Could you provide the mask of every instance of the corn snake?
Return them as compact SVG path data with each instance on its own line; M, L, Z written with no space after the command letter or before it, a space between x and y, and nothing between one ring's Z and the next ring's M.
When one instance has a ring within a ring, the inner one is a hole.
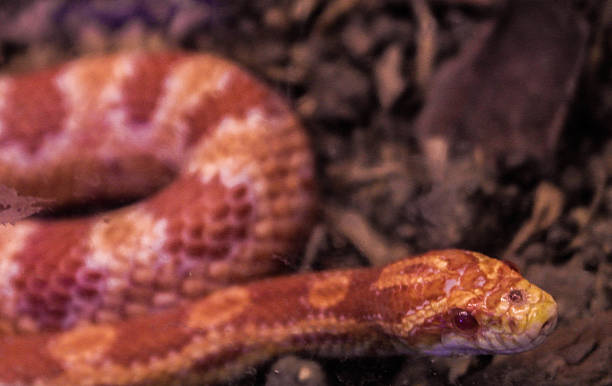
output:
M283 263L276 257L295 254L313 219L315 204L313 161L307 138L297 119L280 98L236 66L214 56L177 54L125 54L80 60L49 71L0 78L0 180L21 193L53 198L55 205L86 201L93 195L116 199L161 189L147 200L106 214L57 221L25 220L0 231L0 384L79 384L206 383L235 378L248 367L285 352L308 351L326 355L376 355L410 352L444 355L467 353L511 353L526 350L542 342L555 326L557 307L551 296L528 282L506 264L477 253L457 250L435 251L385 267L287 276L231 286L279 270Z

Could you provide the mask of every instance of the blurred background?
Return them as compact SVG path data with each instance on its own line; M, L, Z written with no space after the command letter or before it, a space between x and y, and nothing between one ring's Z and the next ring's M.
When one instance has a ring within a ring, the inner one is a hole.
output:
M612 384L612 115L612 2L599 0L551 1L457 0L297 0L229 1L217 0L125 1L0 0L0 70L7 74L41 69L74 58L111 52L181 50L214 52L238 62L289 100L309 132L317 162L317 175L322 202L320 218L312 233L299 270L383 264L407 254L448 247L472 249L514 262L527 278L552 294L560 305L560 321L556 333L536 350L512 357L335 359L285 357L254 370L234 384L303 385L473 385Z

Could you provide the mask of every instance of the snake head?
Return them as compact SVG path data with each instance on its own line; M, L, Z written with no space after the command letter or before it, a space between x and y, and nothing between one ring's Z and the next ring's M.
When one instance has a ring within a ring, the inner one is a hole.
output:
M430 353L445 354L511 354L529 350L541 344L554 329L557 322L557 305L552 296L526 280L522 279L511 286L492 293L482 299L475 298L463 308L455 307L449 309L441 329L440 342Z
M393 279L408 285L396 291L399 300L394 300L392 308L399 312L400 306L404 306L401 316L391 328L393 336L399 338L397 344L409 350L415 347L419 352L434 355L481 354L510 354L529 350L542 343L555 328L557 320L557 305L552 296L528 281L511 265L474 252L449 250L423 256L420 261L405 263L401 270L395 269L395 274L409 273L418 279L397 278ZM416 305L412 295L416 290L426 301ZM420 272L411 271L408 263L412 266L421 265Z

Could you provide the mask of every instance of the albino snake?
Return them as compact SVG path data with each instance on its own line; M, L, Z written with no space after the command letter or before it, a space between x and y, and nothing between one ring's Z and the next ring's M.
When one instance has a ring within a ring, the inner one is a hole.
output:
M144 201L113 211L87 217L58 220L28 219L0 227L0 384L68 385L91 384L208 383L236 378L248 367L285 352L313 352L323 356L380 355L414 352L436 355L521 352L540 344L556 325L557 305L551 296L528 282L507 264L472 252L453 250L431 252L382 267L303 274L243 283L281 269L284 257L296 256L312 223L315 206L313 161L305 131L281 98L233 64L208 54L127 54L78 60L54 69L29 74L0 77L0 183L27 195L53 199L54 205L84 204L92 197L117 200L159 190Z

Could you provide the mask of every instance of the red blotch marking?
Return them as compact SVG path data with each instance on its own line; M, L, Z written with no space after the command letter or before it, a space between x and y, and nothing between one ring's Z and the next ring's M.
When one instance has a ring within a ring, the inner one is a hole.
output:
M176 53L177 54L144 55L137 58L134 64L134 75L125 79L122 85L123 91L123 103L127 106L128 122L135 125L131 127L137 127L149 121L157 105L158 100L163 91L164 80L173 65L186 56Z
M197 107L185 114L185 118L191 128L188 143L194 144L201 136L217 126L220 121L226 117L243 118L248 111L255 107L265 108L267 113L271 115L277 114L285 110L282 101L249 75L234 68L230 72L226 87L218 92L203 95Z
M6 97L6 105L2 112L2 118L7 129L0 139L0 145L16 143L21 145L32 155L41 147L48 136L61 132L63 128L63 121L66 116L67 111L63 101L62 95L55 82L59 69L52 69L31 74L14 77Z

